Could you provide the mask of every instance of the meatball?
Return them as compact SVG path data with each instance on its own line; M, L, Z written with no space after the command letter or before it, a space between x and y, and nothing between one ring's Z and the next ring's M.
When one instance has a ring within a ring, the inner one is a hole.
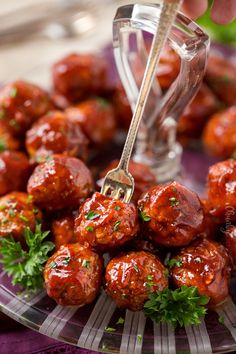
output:
M120 83L115 89L112 98L112 102L115 109L116 118L118 124L121 128L128 129L131 122L132 116L132 111L127 96L123 87L122 87Z
M200 295L206 295L210 298L209 305L211 306L220 304L227 298L230 274L230 264L229 257L223 245L222 245L210 240L204 239L202 240L197 240L191 245L183 249L176 255L175 259L177 258L180 262L179 266L174 266L171 270L171 277L174 283L177 287L181 287L182 285L193 286L197 287Z
M6 123L0 121L0 151L11 150L19 150L21 146L21 144L20 140L14 137L9 130ZM1 118L1 110L0 112L0 120Z
M199 138L206 123L208 118L217 111L218 107L218 102L216 98L212 92L206 85L202 84L200 89L197 94L193 100L186 108L183 113L178 122L177 128L178 136L181 140L189 140L189 138Z
M222 52L218 53L212 50L208 59L208 63L205 76L205 80L210 87L217 96L224 102L228 105L236 104L236 66L235 62L227 57L222 56Z
M65 114L59 111L52 111L41 118L27 131L26 138L26 148L29 155L37 161L40 161L53 154L62 153L66 155L78 157L85 160L87 156L87 149L88 141L77 122L73 122L68 119Z
M203 141L206 151L213 155L225 158L231 157L236 151L236 106L228 109L222 112L216 114L211 117L206 126L203 133Z
M11 133L15 136L21 137L37 118L43 115L52 108L52 104L50 99L47 93L37 86L24 81L19 80L9 84L0 89L0 106L1 118L8 128Z
M100 251L106 251L112 248L121 246L127 241L133 238L136 234L139 228L138 221L138 214L134 205L130 203L126 203L121 200L116 200L96 192L96 193L81 206L79 215L75 220L75 234L79 243L83 244L88 243L93 247Z
M12 192L0 198L0 237L4 237L10 235L12 235L15 239L25 245L24 234L24 228L29 227L33 232L37 222L42 219L42 214L40 210L32 203L32 196L22 192Z
M198 195L175 181L161 186L154 187L147 192L138 202L138 206L140 211L140 215L144 222L144 227L146 227L150 233L149 237L154 243L169 247L183 246L188 244L202 232L204 226L205 218L203 207Z
M165 268L156 256L148 252L141 251L139 252L130 252L127 254L122 254L112 259L108 264L106 268L105 278L106 284L106 292L116 303L118 307L126 308L132 311L137 311L142 309L144 304L148 299L148 294L165 289L168 285L168 279Z
M27 157L23 153L15 151L5 151L0 153L0 194L1 196L13 191L20 191L26 189L27 181L31 171L31 168Z
M133 193L132 199L135 203L140 198L141 194L145 192L149 189L157 184L157 181L155 176L151 170L148 166L131 160L129 164L129 171L133 177L135 182L134 195ZM117 167L119 162L118 160L113 160L107 167L105 170L100 173L100 177L101 179L105 177L108 172L109 171ZM99 185L103 182L99 179L98 183Z
M65 111L67 115L75 124L80 124L81 128L91 142L96 145L102 145L109 142L113 139L115 133L116 127L116 123L114 111L112 106L109 102L102 98L93 98L82 102L75 106L70 107Z
M53 241L57 251L60 247L60 246L76 242L76 239L74 233L74 225L75 217L74 213L70 213L69 215L68 213L65 215L57 218L52 221L51 228L53 237Z
M236 266L236 226L231 226L225 231L224 232L224 244L230 255L234 266Z
M236 160L230 159L217 163L210 167L208 175L208 198L209 212L214 218L218 223L224 223L229 217L231 222L236 221Z
M53 82L55 91L56 91L64 96L72 102L75 102L82 99L89 95L94 94L99 94L103 92L107 82L107 64L105 60L98 55L92 54L75 54L75 53L67 56L60 60L54 64L52 70Z
M47 262L44 273L45 286L48 296L54 299L59 304L65 306L83 306L92 302L99 293L102 279L102 261L97 254L88 248L77 243L59 247L60 248Z
M32 175L30 176L27 187L28 193L32 194L35 203L47 211L52 211L70 208L71 209L78 207L83 199L89 196L93 189L93 182L91 174L89 170L83 162L77 158L60 155L54 155L50 160L43 163L36 167Z

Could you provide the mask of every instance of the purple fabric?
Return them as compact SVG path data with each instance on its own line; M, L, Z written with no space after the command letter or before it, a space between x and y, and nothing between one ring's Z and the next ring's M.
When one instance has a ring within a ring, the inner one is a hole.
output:
M71 345L65 344L61 342L56 341L37 332L31 330L20 325L21 324L12 323L12 330L10 330L8 324L8 330L6 331L2 328L4 323L1 323L0 342L0 353L3 354L96 354L96 352L89 351L84 349L81 349Z

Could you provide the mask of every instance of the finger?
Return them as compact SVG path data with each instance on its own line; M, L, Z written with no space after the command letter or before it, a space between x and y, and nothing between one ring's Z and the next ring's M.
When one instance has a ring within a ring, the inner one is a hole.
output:
M212 7L211 16L213 21L219 24L226 24L234 20L235 17L236 19L236 1L234 0L215 0Z
M202 15L206 10L208 5L207 2L207 0L184 0L182 7L184 13L191 18L195 19Z

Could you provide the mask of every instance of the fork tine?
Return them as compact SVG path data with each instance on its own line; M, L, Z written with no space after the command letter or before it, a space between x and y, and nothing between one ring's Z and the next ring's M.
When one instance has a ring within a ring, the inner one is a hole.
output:
M123 188L117 188L113 190L111 194L111 197L115 199L119 199L120 196L123 190L121 189Z
M127 203L130 202L131 196L132 198L133 190L134 189L129 188L131 189L126 190L125 194L124 195L123 201Z
M109 191L110 186L105 183L104 182L101 188L101 192L103 195L107 195L108 189Z

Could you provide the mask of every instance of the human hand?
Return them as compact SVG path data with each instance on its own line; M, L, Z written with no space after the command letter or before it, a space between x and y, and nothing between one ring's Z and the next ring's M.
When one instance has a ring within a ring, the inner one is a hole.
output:
M219 24L226 24L232 21L236 18L236 0L213 0L213 4L211 10L211 17L213 21ZM196 18L204 14L205 11L207 10L208 2L207 0L184 0L183 5L183 10L188 16L192 18Z

